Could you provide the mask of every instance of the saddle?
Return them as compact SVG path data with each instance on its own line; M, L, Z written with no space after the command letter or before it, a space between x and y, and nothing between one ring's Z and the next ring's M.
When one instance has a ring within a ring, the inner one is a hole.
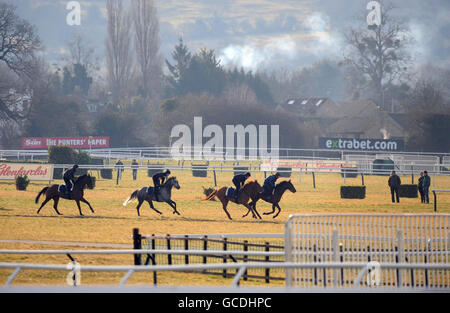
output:
M58 192L63 193L67 193L67 186L64 184L60 185L59 184L58 191Z
M58 187L58 192L62 193L63 194L69 195L69 198L71 198L71 191L68 192L67 190L67 186L64 184L60 185Z
M225 192L226 197L234 200L235 198L236 193L236 189L232 187L228 187L230 188L227 188L226 193Z
M148 196L151 197L154 195L155 195L155 199L158 200L158 197L160 193L158 192L157 194L156 189L155 187L148 187L147 190Z

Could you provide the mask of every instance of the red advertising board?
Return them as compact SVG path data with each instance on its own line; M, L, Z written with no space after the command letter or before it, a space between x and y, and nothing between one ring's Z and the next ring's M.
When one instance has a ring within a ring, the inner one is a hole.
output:
M83 149L110 148L109 137L45 137L41 138L22 138L22 149L47 149L51 146L68 146L74 148Z

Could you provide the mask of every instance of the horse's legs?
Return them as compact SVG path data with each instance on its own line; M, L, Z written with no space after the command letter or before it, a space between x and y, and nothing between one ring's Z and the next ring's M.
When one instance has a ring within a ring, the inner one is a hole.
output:
M248 210L252 212L252 216L255 220L256 219L258 218L253 209L253 207L248 204L243 204L247 209L248 207Z
M176 203L174 201L170 200L167 201L167 202L174 210L173 214L175 214L182 215L177 211L176 207Z
M254 202L253 205L253 211L255 212L259 219L263 219L262 218L258 212L256 208L256 202Z
M50 201L52 199L50 198L46 198L42 204L41 205L37 212L37 214L39 214L44 205Z
M163 213L159 211L153 206L153 202L151 200L147 200L147 201L149 204L151 209L152 209L159 214L162 215Z
M139 201L136 209L137 209L138 216L140 216L140 208L143 202L143 200L139 199L137 200Z
M281 209L278 203L276 205L278 209L278 213L272 218L275 218L280 214L281 210Z
M81 209L80 202L80 200L76 200L76 203L79 210L80 216L83 216Z
M54 204L53 207L56 212L58 215L63 215L58 211L57 207L59 202L59 197L56 197L52 200L54 200Z
M84 198L84 197L80 199L81 202L86 203L89 207L92 213L95 213L92 207L89 202L85 199Z
M229 201L228 199L224 199L226 200L221 200L223 206L223 210L224 210L227 216L231 221L232 219L228 211L227 210L227 205Z
M249 209L246 214L242 216L244 218L248 216L248 214L252 211ZM248 205L253 206L257 205L255 204L257 203L252 202Z
M264 213L264 215L271 215L275 213L275 210L276 204L272 204L272 211L270 212Z

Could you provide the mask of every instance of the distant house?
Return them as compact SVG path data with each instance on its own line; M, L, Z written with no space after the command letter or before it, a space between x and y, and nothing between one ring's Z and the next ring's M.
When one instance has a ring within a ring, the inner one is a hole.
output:
M95 113L99 112L104 105L104 104L99 101L100 100L94 99L90 99L86 101L85 105L89 113Z
M383 110L371 100L361 100L335 103L332 99L326 98L297 98L295 99L289 99L285 102L277 107L278 111L296 115L302 122L311 122L317 125L318 132L316 136L343 138L363 138L386 139L403 139L407 136L402 116L398 114L391 114Z
M12 88L6 93L0 94L0 98L10 110L18 112L24 112L30 107L33 95L32 91L28 89L26 90L22 93L16 92L18 91Z
M362 100L358 101L337 103L338 111L334 113L338 120L327 127L326 133L328 137L347 138L366 138L389 139L403 139L407 136L404 126L400 123L398 118L383 110L370 100Z
M278 111L297 115L300 119L305 120L321 118L332 117L328 112L336 110L336 103L332 100L328 98L296 98L294 99L289 99L284 103L278 106L276 110Z

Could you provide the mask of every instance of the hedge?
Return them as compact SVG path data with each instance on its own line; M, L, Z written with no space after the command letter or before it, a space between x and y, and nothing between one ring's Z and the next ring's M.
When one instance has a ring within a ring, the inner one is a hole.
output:
M50 147L48 152L49 156L49 163L54 164L75 164L77 160L77 155L76 151L72 148L67 146L54 146Z
M249 167L240 166L236 166L233 168L234 174L235 175L248 173L246 172L249 172Z
M292 173L292 168L290 167L278 167L277 170L277 172L279 172L281 177L288 178L290 178Z
M192 163L192 171L193 177L207 177L207 175L208 163L198 164L196 164Z
M342 167L341 170L341 176L344 177L344 173L346 178L356 178L358 175L358 169L355 167Z
M80 150L76 150L70 147L66 146L53 146L49 148L49 164L67 164L90 165L92 162L92 160L88 153ZM63 174L63 169L59 168L55 168L53 175L53 179L61 179ZM77 176L88 174L88 169L77 169Z
M113 179L113 170L111 169L101 169L100 172L102 178L105 179Z
M373 171L374 175L383 176L390 176L391 172L391 171L395 170L395 162L389 159L385 160L386 159L375 159L373 162Z
M418 186L416 185L401 184L399 188L399 197L404 198L418 198Z
M365 199L366 195L366 186L341 186L341 190L340 191L342 200L343 199Z
M166 164L160 163L150 164L149 162L148 166L149 168L147 173L148 177L151 177L157 173L161 172L164 169L165 165Z
M27 186L29 185L30 181L27 175L18 175L16 178L15 185L16 183L16 189L22 191L26 190Z

